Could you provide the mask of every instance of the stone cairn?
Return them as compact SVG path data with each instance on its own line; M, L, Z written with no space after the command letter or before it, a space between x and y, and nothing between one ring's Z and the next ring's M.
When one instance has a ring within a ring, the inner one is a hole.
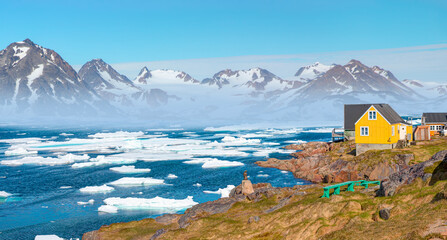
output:
M247 176L247 172L245 169L244 176L244 180L242 180L242 194L247 195L248 195L254 192L253 187L253 186L250 180L248 180Z

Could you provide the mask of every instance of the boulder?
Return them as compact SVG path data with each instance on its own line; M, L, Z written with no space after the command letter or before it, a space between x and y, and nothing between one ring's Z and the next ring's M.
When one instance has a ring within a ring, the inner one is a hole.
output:
M380 218L382 218L384 220L388 220L390 217L390 210L389 208L386 208L379 210L379 214Z
M424 162L413 165L405 169L403 169L398 172L391 174L388 178L381 182L380 188L378 192L377 191L377 196L391 196L395 194L398 189L402 186L407 184L411 184L416 178L422 178L423 180L425 173L426 175L425 169L440 161L442 161L438 166L445 164L447 164L447 150L443 150L435 154L428 160ZM430 184L434 184L433 177L437 172L442 172L441 170L437 171L436 172L436 168L434 172L433 170L433 175L431 179ZM442 173L437 176L443 176L443 173Z

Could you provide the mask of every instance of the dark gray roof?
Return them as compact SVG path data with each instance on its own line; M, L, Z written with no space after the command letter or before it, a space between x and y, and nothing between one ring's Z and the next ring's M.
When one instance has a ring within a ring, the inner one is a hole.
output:
M447 113L423 113L422 117L425 118L425 123L447 123Z
M355 124L358 120L367 110L371 105L373 105L376 110L391 124L400 123L406 123L388 104L346 104L344 107L344 130L355 130Z

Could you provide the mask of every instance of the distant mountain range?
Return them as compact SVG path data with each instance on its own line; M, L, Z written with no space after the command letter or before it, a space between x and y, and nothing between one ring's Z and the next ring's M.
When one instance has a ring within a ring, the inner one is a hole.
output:
M387 102L392 104L402 102L425 102L434 97L447 97L447 85L413 80L400 81L389 71L376 66L369 67L356 60L352 60L344 65L333 64L327 65L317 63L299 68L293 78L284 79L265 69L255 68L244 70L236 70L226 69L200 81L184 72L175 70L150 70L145 66L134 80L130 80L101 59L94 59L84 64L78 73L54 51L38 45L27 39L21 42L12 43L0 52L0 109L4 112L17 114L23 112L47 115L91 114L96 115L142 113L146 111L163 115L172 110L189 114L206 113L207 118L212 112L228 111L236 115L257 114L253 109L276 111L293 107L297 112L321 102L339 107L344 103L361 102Z

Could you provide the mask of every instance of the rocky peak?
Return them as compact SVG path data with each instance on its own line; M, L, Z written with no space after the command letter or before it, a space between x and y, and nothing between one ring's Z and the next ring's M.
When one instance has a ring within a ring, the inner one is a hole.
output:
M147 84L147 79L153 76L151 74L150 72L146 66L144 67L143 67L138 75L134 80L135 83L146 84Z

